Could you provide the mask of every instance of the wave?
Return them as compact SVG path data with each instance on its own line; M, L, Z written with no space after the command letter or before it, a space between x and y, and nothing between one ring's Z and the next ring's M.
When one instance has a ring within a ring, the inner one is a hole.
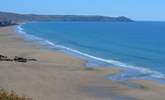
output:
M18 31L18 33L24 37L25 37L26 40L30 41L34 41L43 45L55 46L54 43L51 42L42 38L34 36L34 35L27 34L22 27L23 24L17 26L16 31Z
M16 30L20 33L21 33L25 34L24 29L22 27L23 24L19 25L18 25Z
M26 33L22 27L22 25L20 25L17 27L17 31L22 34L29 40L37 41L38 42L42 44L51 46L55 48L61 49L62 50L66 50L70 52L75 53L82 56L92 59L97 60L95 61L100 61L105 63L115 65L113 66L118 66L118 67L130 69L138 71L143 74L151 75L149 76L151 77L161 79L165 80L163 79L165 79L165 75L159 72L151 70L152 69L144 68L139 66L135 66L121 62L116 60L110 59L106 59L95 56L85 53L82 52L65 46L56 44L48 40L46 40L42 38L37 37Z

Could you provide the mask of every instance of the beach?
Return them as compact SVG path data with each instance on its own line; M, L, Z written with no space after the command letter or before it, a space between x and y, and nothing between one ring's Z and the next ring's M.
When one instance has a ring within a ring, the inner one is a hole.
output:
M164 100L165 89L165 85L156 82L144 80L137 80L124 82L120 81L115 81L107 80L105 76L116 73L120 71L120 69L111 68L107 68L107 66L99 68L89 69L91 70L85 68L86 61L79 58L68 55L61 52L44 49L39 45L35 43L27 42L20 36L14 31L16 26L6 27L0 28L0 54L11 57L15 57L15 56L31 58L37 59L37 61L24 63L18 62L14 62L0 61L0 88L9 90L13 90L18 94L27 96L35 100Z

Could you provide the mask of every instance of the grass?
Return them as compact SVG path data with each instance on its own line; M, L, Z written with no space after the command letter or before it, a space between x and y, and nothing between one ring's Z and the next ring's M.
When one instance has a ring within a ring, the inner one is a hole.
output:
M32 99L24 96L20 96L18 95L13 91L11 91L9 92L3 89L0 89L0 100L32 100Z

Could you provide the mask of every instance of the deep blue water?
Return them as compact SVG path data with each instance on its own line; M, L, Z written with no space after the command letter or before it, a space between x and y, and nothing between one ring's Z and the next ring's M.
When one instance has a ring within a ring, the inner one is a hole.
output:
M22 25L21 27L24 32L33 36L39 37L42 40L40 41L47 40L46 42L57 48L65 49L66 50L70 50L71 52L84 55L94 59L97 61L101 61L107 64L111 64L115 66L119 66L134 69L140 71L145 74L155 77L164 78L165 70L165 22L132 22L128 23L112 22L34 22L32 23L27 23Z

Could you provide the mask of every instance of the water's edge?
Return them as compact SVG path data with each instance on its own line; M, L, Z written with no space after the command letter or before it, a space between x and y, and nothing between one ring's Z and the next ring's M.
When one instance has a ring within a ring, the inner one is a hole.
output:
M113 60L105 59L98 57L90 55L74 49L66 47L66 46L61 45L57 45L48 40L43 39L39 37L34 36L27 33L26 33L22 27L22 25L27 24L25 23L18 25L15 30L17 31L15 32L22 36L25 40L30 41L34 41L39 44L46 47L46 48L55 50L59 50L63 52L72 56L75 56L85 60L88 62L87 65L87 67L90 67L102 65L112 66L112 65L118 68L120 68L125 69L120 73L116 73L118 74L108 76L108 79L113 80L133 80L137 79L152 80L156 80L156 81L165 83L165 75L159 72L148 69L135 66L130 65L117 61Z

